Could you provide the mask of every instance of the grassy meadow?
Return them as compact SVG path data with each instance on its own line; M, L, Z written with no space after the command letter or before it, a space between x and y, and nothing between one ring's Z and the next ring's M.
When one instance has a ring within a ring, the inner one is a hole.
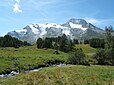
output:
M99 66L91 65L93 66L70 65L66 65L68 66L58 67L48 67L44 68L37 72L34 72L26 74L22 72L20 74L10 78L0 78L0 85L114 85L114 68L111 66ZM17 48L10 48L12 47L4 48L0 48L0 74L4 73L4 74L12 71L13 70L17 70L20 68L21 70L25 70L37 68L41 66L45 66L49 64L49 62L53 63L57 61L58 62L66 62L68 58L69 54L69 53L60 52L60 54L53 54L54 50L52 49L37 49L35 45L33 46L29 46ZM82 48L88 60L88 61L92 59L92 55L95 54L95 53L97 49L93 48L88 45L84 45L83 44L79 45L76 45L75 48Z
M93 59L93 55L96 53L97 49L95 48L90 47L90 45L88 44L78 44L80 45L75 45L75 49L76 48L80 49L81 47L86 56L87 61L91 64L93 64L97 62Z
M0 74L5 73L7 73L11 71L12 70L18 70L19 68L24 70L37 68L39 67L47 64L47 62L51 62L58 61L63 62L61 61L66 62L64 61L68 59L65 58L68 58L68 54L61 52L59 53L61 54L53 54L54 50L52 49L37 49L36 46L28 46L26 47L20 47L19 49L13 48L0 48Z
M38 72L36 72L25 74L20 74L14 77L10 78L5 78L7 79L1 78L0 84L1 82L1 85L114 85L114 68L110 66L86 66L76 65L78 66L71 65L67 65L69 66L57 67L48 67L43 69Z
M35 45L33 46L29 46L17 48L8 47L4 48L0 48L0 74L5 73L7 73L13 70L17 70L20 69L25 70L37 68L44 65L48 64L49 62L53 62L53 63L57 61L64 62L66 62L69 55L68 53L60 52L60 54L53 54L54 50L52 49L38 49ZM89 46L90 45L85 45L81 44L83 45L77 45L74 47L78 48L82 48L84 52L87 56L87 59L91 59L92 53L93 55L96 51L96 49Z
M78 44L80 45L75 45L75 48L80 48L78 49L82 48L84 53L88 55L91 55L95 53L96 51L96 49L89 46L91 45L87 44Z

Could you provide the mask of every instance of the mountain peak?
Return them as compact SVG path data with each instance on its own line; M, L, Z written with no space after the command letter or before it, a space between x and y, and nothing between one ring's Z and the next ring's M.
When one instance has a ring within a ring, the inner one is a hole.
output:
M79 19L71 18L68 22L62 25L63 26L71 28L75 28L80 29L84 31L87 30L86 24L87 26L88 23L83 19Z
M96 36L101 36L104 32L104 31L89 23L88 23L83 19L77 19L73 18L71 19L67 22L66 23L61 25L61 24L52 23L42 24L30 24L23 28L23 29L10 32L8 32L8 35L15 37L22 40L27 41L30 43L36 42L36 41L39 37L41 38L50 37L54 37L63 36L61 35L65 34L71 38L72 39L86 39Z
M76 24L86 25L88 23L83 19L78 19L72 18L68 21L73 23Z

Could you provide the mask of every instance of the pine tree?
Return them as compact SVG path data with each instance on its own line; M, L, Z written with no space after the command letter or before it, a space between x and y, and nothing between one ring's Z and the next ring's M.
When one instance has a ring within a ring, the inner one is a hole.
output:
M106 27L106 31L105 29L106 33L105 44L105 48L103 49L98 50L96 53L94 58L96 58L96 60L97 60L99 64L103 64L104 65L105 64L114 65L114 46L113 48L114 44L114 40L112 34L113 30L111 26L110 27Z
M77 39L73 39L73 43L75 44L79 44L78 40Z
M60 40L59 45L60 45L59 50L67 53L68 52L70 51L69 44L68 45L69 42L66 35L64 33Z
M114 43L113 42L112 31L113 33L113 29L110 25L110 27L106 27L105 29L106 33L105 46L106 49L108 49L112 48Z
M108 58L109 56L109 60L113 66L114 64L114 47L113 49L114 43L113 36L112 35L113 29L110 25L110 27L106 27L106 31L105 29L106 33L106 37L105 44L106 42L105 47L106 51L108 51L107 54Z
M84 44L89 44L89 40L84 40Z
M43 42L42 38L38 38L37 41L37 48L42 48Z
M53 46L52 47L52 42L51 38L45 38L45 41L44 39L42 47L45 48L52 48Z
M8 35L4 35L6 36L0 38L0 47L12 47L19 48L21 46L25 45L25 43L20 40L19 40L16 38L12 37ZM27 45L31 45L30 44L26 42L26 46Z

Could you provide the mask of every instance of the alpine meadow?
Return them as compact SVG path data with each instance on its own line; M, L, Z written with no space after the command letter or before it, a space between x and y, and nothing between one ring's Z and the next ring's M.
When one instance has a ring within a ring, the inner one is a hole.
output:
M114 10L113 8L114 4L114 0L55 0L6 0L8 1L2 0L0 2L0 14L1 12L0 19L0 85L114 85L114 27L114 18L113 14Z

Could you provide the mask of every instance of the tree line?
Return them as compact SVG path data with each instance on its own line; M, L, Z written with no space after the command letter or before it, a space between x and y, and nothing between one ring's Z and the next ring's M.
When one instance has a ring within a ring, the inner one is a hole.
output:
M51 48L56 50L57 52L58 50L66 53L70 52L69 53L69 57L67 61L68 64L75 64L75 65L79 64L83 64L83 65L87 64L87 62L85 56L85 55L82 49L77 49L73 48L76 47L73 45L78 44L79 44L78 40L74 39L75 40L68 39L66 35L64 33L63 35L55 38L44 38L46 39L38 38L37 41L37 48Z
M93 39L86 40L85 39L84 44L90 44L91 47L96 48L104 48L105 46L105 39L95 38L91 38Z
M30 46L29 42L28 44L27 41L24 41L24 42L20 40L19 40L16 38L12 37L9 35L5 35L4 37L0 37L0 47L12 47L19 48L21 46Z
M38 38L37 41L37 48L50 48L62 51L67 53L68 52L72 50L73 49L73 45L74 45L72 41L73 40L68 39L66 35L64 33L63 35L55 38L44 38L46 39Z
M114 65L114 39L113 32L114 32L112 27L106 27L105 32L106 30L105 44L104 48L98 49L95 55L94 56L95 59L97 60L98 64L103 65Z
M73 44L77 44L75 45L82 44L89 44L91 47L96 48L104 48L105 46L105 39L95 38L91 38L93 39L84 40L80 41L82 40L74 39L72 40ZM114 39L114 38L113 37L113 39Z
M114 65L114 36L113 32L114 32L113 28L110 26L111 27L106 27L105 30L105 38L103 39L97 38L93 38L89 40L85 40L84 43L85 44L90 44L91 47L98 48L96 54L92 57L97 60L97 64L104 65Z

